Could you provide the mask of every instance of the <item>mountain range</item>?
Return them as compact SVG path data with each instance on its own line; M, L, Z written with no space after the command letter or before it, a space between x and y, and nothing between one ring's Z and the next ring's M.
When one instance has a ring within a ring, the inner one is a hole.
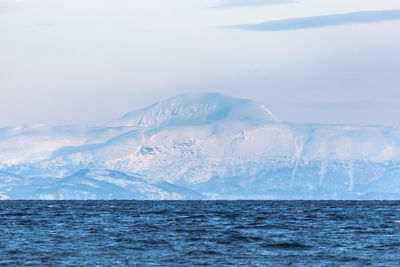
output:
M399 127L303 124L279 121L268 108L252 100L230 97L214 93L195 94L191 93L177 96L141 109L130 112L118 119L96 127L30 125L0 128L0 199L400 199L400 131Z

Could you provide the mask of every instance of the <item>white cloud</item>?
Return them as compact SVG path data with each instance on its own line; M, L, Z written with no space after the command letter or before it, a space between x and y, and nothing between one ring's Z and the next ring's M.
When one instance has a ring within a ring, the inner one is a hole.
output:
M363 11L341 14L337 14L296 18L269 21L253 24L237 25L226 28L245 30L274 31L278 31L295 30L313 28L336 26L354 24L375 23L379 22L396 20L400 20L400 10L381 10L379 11Z

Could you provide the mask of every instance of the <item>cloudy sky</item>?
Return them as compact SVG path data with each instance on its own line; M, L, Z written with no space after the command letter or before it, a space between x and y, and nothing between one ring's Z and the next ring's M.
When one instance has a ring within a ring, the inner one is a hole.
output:
M313 123L343 123L400 125L400 0L153 0L0 0L0 127L32 123L93 125L117 118L129 111L185 92L218 92L229 95L254 99L266 105L280 120Z

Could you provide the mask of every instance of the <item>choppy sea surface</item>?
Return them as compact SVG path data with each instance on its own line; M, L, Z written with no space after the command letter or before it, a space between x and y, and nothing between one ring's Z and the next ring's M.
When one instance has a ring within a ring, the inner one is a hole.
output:
M121 266L138 265L173 266L209 265L220 266L229 265L264 266L301 265L310 266L400 266L400 201L0 201L0 265L11 266L35 265L40 266Z

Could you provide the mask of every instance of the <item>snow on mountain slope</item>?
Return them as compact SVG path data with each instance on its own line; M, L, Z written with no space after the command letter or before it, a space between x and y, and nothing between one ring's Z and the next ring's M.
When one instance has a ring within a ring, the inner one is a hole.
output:
M12 127L0 129L0 166L10 166L28 162L34 162L48 158L54 150L65 146L80 145L84 143L85 141L79 130L69 131L63 127L57 128L58 127L53 128L42 125L35 125L33 126L24 126Z
M0 195L7 199L33 199L56 200L93 199L203 199L202 195L196 192L164 182L155 184L148 183L141 178L111 170L93 170L83 169L72 175L61 179L35 179L31 184L27 184L16 186L12 186L2 193L0 187Z
M244 120L256 122L260 122L276 120L274 116L266 107L251 100L229 97L214 93L201 94L190 93L171 98L165 101L159 102L145 108L128 113L119 120L111 122L108 125L115 126L126 126L149 127L161 126L166 124L179 125L183 124L188 125L193 125L216 121L227 120Z
M369 198L388 199L400 197L400 129L395 127L297 124L278 122L267 108L253 101L223 96L218 94L184 94L127 114L120 119L99 127L84 129L69 127L48 127L40 130L0 129L0 148L9 148L0 152L0 169L32 179L36 177L59 177L49 187L38 184L33 188L28 185L14 187L6 196L17 197L22 188L34 198L41 198L46 195L56 198L87 198L150 198L169 199L198 197L217 198L314 199L358 199ZM108 170L105 174L90 170ZM80 169L88 169L83 175Z
M29 162L34 163L48 158L71 147L97 144L105 142L111 138L122 134L133 129L130 127L96 127L86 128L70 126L60 126L52 127L44 125L27 125L23 126L0 128L0 169L21 164L25 164Z

